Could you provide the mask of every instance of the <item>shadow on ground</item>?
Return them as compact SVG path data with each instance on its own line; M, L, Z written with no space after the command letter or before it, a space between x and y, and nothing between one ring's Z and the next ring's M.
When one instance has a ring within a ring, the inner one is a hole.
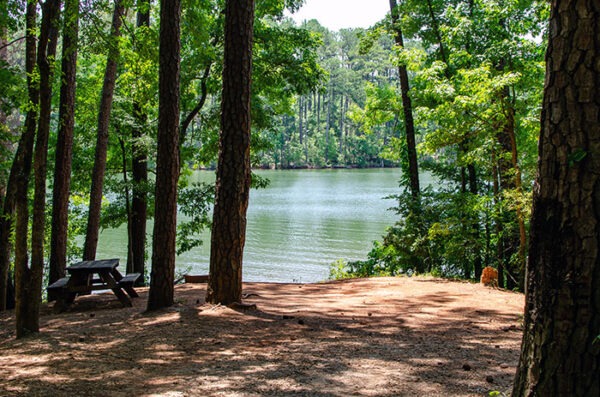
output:
M14 340L14 322L10 313L0 315L0 354L3 358L0 368L0 395L65 396L343 396L481 396L492 390L507 390L511 384L520 343L519 309L522 305L522 296L463 283L427 283L428 289L414 280L394 279L375 279L310 285L250 283L245 285L245 292L252 293L246 302L257 304L257 310L239 311L204 304L203 285L183 285L176 288L176 306L156 312L144 313L146 290L142 291L133 308L122 308L111 294L78 298L71 311L57 315L45 306L40 335L22 340Z

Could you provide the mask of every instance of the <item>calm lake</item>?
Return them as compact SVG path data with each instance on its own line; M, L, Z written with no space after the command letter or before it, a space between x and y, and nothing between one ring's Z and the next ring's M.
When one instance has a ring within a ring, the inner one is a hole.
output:
M295 282L315 282L327 279L330 264L338 259L351 260L365 259L374 241L381 238L386 228L395 222L397 216L387 209L395 205L394 200L383 200L386 196L398 193L399 169L305 170L257 171L260 176L268 178L271 183L266 189L251 190L243 271L245 281ZM126 260L126 228L122 227L118 229L104 230L100 236L97 258L120 258L123 266ZM178 257L176 264L178 272L191 267L192 274L208 274L210 245L209 233L203 237L204 245ZM200 171L193 176L199 181L214 181L214 172ZM431 181L423 180L422 185L428 185Z

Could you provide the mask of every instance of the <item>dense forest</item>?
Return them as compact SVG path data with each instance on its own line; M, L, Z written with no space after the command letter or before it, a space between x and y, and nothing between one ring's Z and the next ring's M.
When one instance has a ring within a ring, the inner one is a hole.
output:
M523 290L523 284L544 72L545 23L549 8L545 1L407 1L389 3L393 12L370 29L345 29L333 33L313 19L298 26L285 14L298 8L300 1L259 1L253 14L250 157L247 161L255 168L400 167L402 174L396 199L397 221L364 261L332 265L333 277L429 273L478 280L485 265L498 268L498 286ZM147 221L162 215L164 202L156 192L167 188L158 177L160 151L159 58L160 8L147 1L70 1L46 1L42 7L23 1L3 1L2 94L4 219L0 227L0 302L6 307L19 265L25 269L31 255L36 290L63 277L66 264L78 258L95 259L99 229L127 224L128 239L127 271L141 273L140 285L149 282ZM164 103L177 100L178 160L169 178L177 185L176 206L187 218L176 227L178 254L200 245L199 232L212 226L211 212L218 192L213 185L190 183L192 169L217 168L220 136L223 126L222 97L225 47L223 2L183 2L180 6L180 63L178 79L179 95ZM439 182L436 188L423 188L418 180L421 172L431 172ZM263 188L269 182L254 175L252 185ZM171 148L166 159L176 156L166 136L163 143ZM84 245L78 244L77 236L85 236ZM12 250L11 229L16 237Z
M299 2L267 1L256 4L253 53L251 162L254 167L273 168L401 166L403 171L398 197L398 223L392 227L382 243L377 243L367 262L351 263L342 272L353 275L395 274L412 270L478 279L483 265L499 267L501 287L522 288L531 188L534 175L543 74L544 28L549 6L544 2L457 1L401 2L394 19L384 19L370 29L345 29L333 33L314 20L296 26L284 13L284 8L293 11ZM129 224L128 269L144 272L146 220L152 218L158 111L158 8L144 2L81 2L78 15L65 4L64 17L74 18L74 44L69 44L67 18L61 27L58 14L49 24L63 31L63 42L55 38L49 66L47 94L49 111L47 182L54 195L46 200L54 205L45 225L68 229L63 243L52 232L50 280L57 279L56 265L69 259L94 257L99 228ZM190 184L187 177L192 169L217 167L224 22L221 3L208 1L201 4L182 4L181 28L180 127L181 176L178 208L192 220L179 224L178 253L200 244L196 233L209 226L214 187ZM4 4L3 73L4 178L6 182L27 107L24 2L10 1ZM72 52L76 57L76 69L70 76L76 86L73 114L60 115L68 69L60 66ZM417 173L431 171L441 182L442 189L421 189ZM83 248L74 242L77 235L87 236ZM268 183L255 178L254 185ZM69 247L53 249L58 243Z
M599 293L597 189L599 52L598 6L595 2L515 0L389 0L391 14L371 28L332 32L311 20L298 27L285 14L301 6L302 0L182 0L58 1L0 0L0 136L2 216L0 220L0 310L15 305L17 337L37 332L43 288L65 277L66 262L95 259L100 228L128 224L127 272L141 273L140 283L149 284L148 311L173 305L175 253L196 247L201 229L212 227L208 303L242 305L242 261L250 186L265 187L269 182L251 175L251 167L277 168L398 166L402 171L396 202L396 220L365 260L342 265L333 271L337 277L423 273L477 279L486 265L498 268L498 286L527 291L524 346L515 386L516 395L597 395L599 390L598 305ZM216 185L190 184L190 171L197 168L217 168ZM151 273L148 280L146 225L153 218ZM422 187L419 175L426 170L440 181L436 189ZM177 210L189 218L177 226ZM76 236L86 237L82 247Z

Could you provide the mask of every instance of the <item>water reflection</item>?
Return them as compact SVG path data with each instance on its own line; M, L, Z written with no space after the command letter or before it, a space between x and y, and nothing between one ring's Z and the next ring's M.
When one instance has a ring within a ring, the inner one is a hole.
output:
M372 245L372 241L380 238L386 227L394 223L396 214L386 210L395 203L382 197L398 193L399 170L395 169L372 170L320 170L258 171L260 176L268 178L271 182L269 188L251 191L246 246L244 256L244 279L248 281L299 282L314 282L326 279L329 271L329 264L338 259L355 260L365 258ZM126 256L125 227L102 232L98 250L98 257L120 257L124 263ZM203 237L205 244L177 258L177 267L182 270L190 266L195 273L208 273L210 243L208 234ZM200 171L194 175L197 181L214 181L214 172Z

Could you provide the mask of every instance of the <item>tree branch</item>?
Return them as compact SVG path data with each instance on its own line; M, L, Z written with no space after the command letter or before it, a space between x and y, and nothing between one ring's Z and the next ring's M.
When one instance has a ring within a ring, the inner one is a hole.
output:
M22 36L7 43L1 46L0 45L0 50L1 50L8 47L17 42L25 39L26 37L27 36Z
M207 80L209 76L212 62L206 66L203 75L201 79L201 95L198 103L192 110L185 118L180 127L180 147L183 146L187 133L187 129L193 120L203 107L206 101L208 92L207 87Z

